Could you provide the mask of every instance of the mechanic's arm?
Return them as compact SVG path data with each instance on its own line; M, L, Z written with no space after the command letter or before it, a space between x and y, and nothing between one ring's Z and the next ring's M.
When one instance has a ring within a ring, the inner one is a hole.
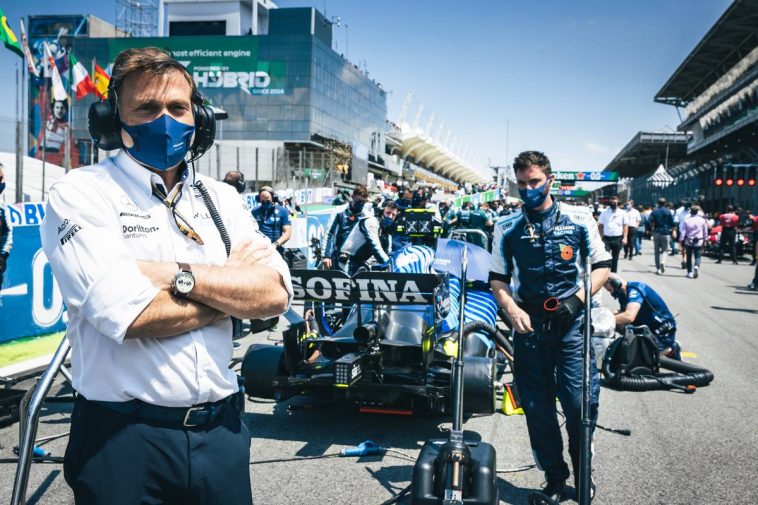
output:
M361 231L364 232L366 239L372 250L372 254L375 258L375 259L381 263L386 263L390 260L389 256L382 246L379 234L379 221L373 216L360 223L362 227Z
M622 244L626 246L628 234L628 225L626 224L623 225L623 229Z
M490 283L494 297L499 306L503 309L511 322L513 326L513 330L518 333L526 334L534 331L531 325L531 321L529 315L517 305L511 294L510 289L508 284L502 280L491 279Z
M289 224L287 224L282 226L282 233L280 237L275 241L274 246L279 247L286 243L287 241L291 239L292 233L292 226Z
M617 328L621 331L627 324L632 324L636 318L641 308L641 304L637 303L628 303L624 312L617 313L615 316L614 315Z
M328 269L332 268L332 257L334 253L335 243L340 212L339 210L330 218L331 222L327 224L328 231L326 234L326 239L322 253L322 263L324 267Z
M493 237L489 280L495 300L504 311L511 322L515 332L524 334L534 332L529 315L518 306L510 291L510 285L513 269L513 258L506 235L507 225L505 221L495 226Z
M589 238L589 250L586 252L590 255L591 271L590 279L591 281L591 295L597 293L606 283L610 273L611 261L611 255L606 249L600 235L601 226L595 224L594 220L588 213L586 232ZM584 292L582 287L576 295L584 302ZM626 226L624 226L624 233L626 237Z

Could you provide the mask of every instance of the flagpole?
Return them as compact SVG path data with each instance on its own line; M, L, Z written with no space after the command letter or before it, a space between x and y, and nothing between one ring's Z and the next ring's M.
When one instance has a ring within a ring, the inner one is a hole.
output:
M23 79L18 67L18 62L16 62L16 83L17 87L16 106L16 174L15 182L16 194L16 202L23 202L23 157L22 116L21 116L23 108L19 103L19 93L23 98Z
M65 142L66 140L65 151L65 174L71 169L71 142L72 134L71 127L73 123L73 113L74 101L72 100L67 108L66 129ZM67 52L66 56L68 57L68 92L67 103L72 96L71 89L73 74L71 66L70 54Z
M42 153L42 179L41 188L42 200L44 200L45 190L45 181L46 159L47 135L47 127L49 103L49 85L46 77L45 79L44 88L45 93L44 97L43 120L42 125L43 130L42 132L43 136Z

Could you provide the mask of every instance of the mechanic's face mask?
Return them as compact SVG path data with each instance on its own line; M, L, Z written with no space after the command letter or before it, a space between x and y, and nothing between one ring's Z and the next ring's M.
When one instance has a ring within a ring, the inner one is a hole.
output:
M385 216L383 215L381 219L381 226L385 228L391 226L395 220L391 217Z
M122 128L129 134L134 143L132 147L124 148L136 160L152 168L163 171L170 169L181 162L190 148L193 134L195 130L194 125L188 125L175 120L167 114L164 114L154 120L141 125L131 126L121 123Z
M623 206L624 210L629 210L630 208L631 207L627 204Z
M529 188L519 189L520 198L524 201L524 206L528 210L532 210L542 205L545 201L547 197L549 189L548 188L553 178L548 178L544 184L536 188Z
M618 203L614 202L612 202L609 204L611 209L616 210L618 206Z
M6 186L6 183L2 182L4 183L0 183L0 194L2 194Z
M273 206L273 202L271 201L262 201L260 205L263 210L268 210Z
M353 200L350 204L350 209L351 209L353 213L360 213L363 209L366 202L358 200Z

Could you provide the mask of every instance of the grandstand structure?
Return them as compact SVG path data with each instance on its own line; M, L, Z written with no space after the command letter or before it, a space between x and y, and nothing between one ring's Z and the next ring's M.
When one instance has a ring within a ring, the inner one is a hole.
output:
M685 199L698 201L708 210L718 211L731 204L758 212L758 188L755 183L758 166L758 0L735 0L688 55L654 97L655 102L676 107L681 121L675 131L664 133L639 132L614 158L604 170L619 172L622 178L632 178L630 183L632 198L639 201L652 201L660 195L674 200ZM648 179L661 164L674 181L665 187L652 184Z

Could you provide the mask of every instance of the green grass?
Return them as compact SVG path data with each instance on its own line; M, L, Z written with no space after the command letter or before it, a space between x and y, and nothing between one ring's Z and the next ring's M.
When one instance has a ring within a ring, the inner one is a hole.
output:
M62 330L61 332L40 336L23 338L0 344L0 367L6 366L41 356L53 353L59 345L64 334Z

